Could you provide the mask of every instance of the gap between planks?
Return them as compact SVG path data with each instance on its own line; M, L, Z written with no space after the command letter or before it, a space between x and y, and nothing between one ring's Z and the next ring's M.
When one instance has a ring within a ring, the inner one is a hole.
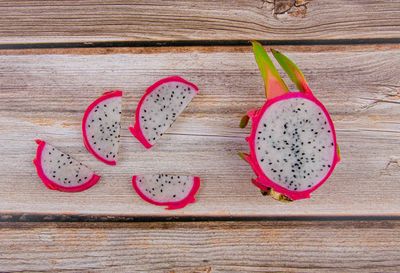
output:
M196 46L184 46L162 47L157 46L125 47L96 47L82 48L78 47L64 48L28 48L18 49L2 48L0 45L0 55L34 55L61 54L84 55L97 55L120 54L150 54L173 53L193 53L197 52L202 53L245 53L252 52L250 42L248 45L232 46L206 46L202 45ZM278 48L282 51L287 52L311 52L315 53L324 52L357 52L380 51L400 50L400 42L398 43L368 44L363 44L359 45L355 44L351 45L318 45L263 45L267 50L269 47Z
M0 44L0 50L13 50L36 49L58 49L81 48L126 48L149 47L167 48L184 47L230 47L251 46L250 40L204 40L186 41L147 41L125 42L95 42L73 43L35 43L13 44ZM396 44L400 43L400 38L379 38L377 39L345 39L323 40L280 40L276 41L266 40L257 40L266 47L271 46L346 46L350 45L352 46Z
M400 221L400 215L388 215L384 216L379 214L375 215L358 215L336 216L329 215L309 216L300 215L296 216L292 215L288 216L211 216L150 216L134 217L127 215L100 215L58 214L41 214L37 213L21 214L16 213L0 212L0 227L2 223L25 223L47 223L51 222L58 223L71 223L75 222L84 223L103 223L107 222L120 223L129 223L144 222L148 223L163 222L216 222L236 221L245 222L294 222L298 221L319 222L326 222L339 221L343 222L360 221Z

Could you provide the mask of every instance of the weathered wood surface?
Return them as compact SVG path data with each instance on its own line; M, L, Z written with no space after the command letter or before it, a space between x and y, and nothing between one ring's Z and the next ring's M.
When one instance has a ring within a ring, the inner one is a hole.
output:
M0 224L0 266L2 272L158 272L180 273L253 272L341 272L400 272L400 223L396 221L376 222L263 222L165 223L142 223L86 224L82 223L68 224Z
M142 1L115 0L111 1L90 0L86 1L20 1L0 0L0 44L70 42L129 41L165 41L188 40L247 40L251 39L272 40L312 40L388 38L400 38L400 1L333 0L281 0L209 1L205 0L189 1L166 1L162 0Z
M246 110L260 106L263 101L263 84L249 47L207 47L160 49L154 48L57 50L1 51L0 60L0 149L3 159L0 165L0 213L7 214L17 213L152 216L287 216L400 215L399 183L400 179L400 87L398 77L400 69L400 45L327 47L322 46L302 47L281 47L303 70L316 94L330 111L337 128L343 159L331 179L309 199L285 205L263 196L250 183L251 169L236 156L237 151L247 150L244 138L250 129L238 129L238 121ZM146 152L130 134L127 129L138 101L147 86L163 76L178 74L198 84L201 92L170 130L152 150ZM119 164L115 167L106 166L87 153L81 141L80 122L85 107L102 92L111 89L121 89L125 91L122 127L122 145ZM87 192L70 194L47 190L36 176L32 161L36 148L34 138L42 138L70 153L103 175L101 182ZM178 211L167 211L144 202L131 190L131 174L155 172L185 173L200 175L203 181L197 203Z

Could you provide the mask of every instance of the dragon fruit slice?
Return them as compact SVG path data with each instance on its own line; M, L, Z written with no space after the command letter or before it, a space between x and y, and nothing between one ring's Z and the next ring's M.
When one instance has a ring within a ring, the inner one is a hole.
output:
M132 134L148 149L152 147L165 132L173 124L176 119L187 106L198 92L197 86L177 76L172 76L158 81L148 88L140 101L136 110L135 121L135 125L129 128Z
M265 193L270 195L274 198L283 201L291 201L310 197L310 193L314 191L319 187L329 178L340 159L334 126L328 112L321 102L316 99L301 72L293 62L280 52L272 50L275 57L282 67L300 90L295 92L288 92L288 89L261 44L253 41L253 49L257 63L264 79L267 101L260 109L250 111L241 121L241 127L245 127L249 119L253 122L250 136L246 138L250 148L250 154L240 153L241 157L249 163L257 176L252 182Z
M200 178L192 176L171 175L165 174L158 174L154 175L143 175L133 176L132 183L133 187L139 196L144 200L152 204L160 206L166 206L169 210L182 208L191 203L195 202L195 196L200 186Z
M99 160L110 165L116 165L117 158L120 140L120 125L121 113L122 91L111 91L105 93L99 98L94 101L85 111L82 123L82 131L84 144L88 151L94 155Z
M77 192L85 190L93 186L99 181L100 177L87 167L67 154L62 152L56 148L42 140L35 140L38 145L36 157L33 161L37 171L38 175L43 182L49 189L67 192Z

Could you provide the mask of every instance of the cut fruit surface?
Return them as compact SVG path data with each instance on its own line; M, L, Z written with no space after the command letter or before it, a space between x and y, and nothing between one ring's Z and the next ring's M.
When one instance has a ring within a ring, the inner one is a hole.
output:
M87 167L67 154L62 152L56 148L42 140L35 140L38 145L37 150L36 157L33 161L37 171L38 175L42 181L49 189L68 192L77 192L85 190L93 186L99 181L100 177Z
M336 139L334 128L328 113L321 103L311 95L298 92L293 92L269 101L264 106L253 118L252 131L248 139L251 151L249 159L253 168L259 176L259 182L283 194L293 200L309 197L309 194L321 185L329 177L338 161Z
M193 176L172 175L164 174L157 174L155 175L143 175L133 176L132 183L133 187L139 196L144 200L152 204L160 206L167 206L167 209L177 209L182 208L189 204L195 202L195 196L200 186L200 178Z
M151 148L174 122L187 106L198 92L197 86L177 76L172 76L158 81L148 88L146 92L140 101L136 110L135 125L129 128L132 134L147 148Z
M94 101L86 110L82 122L82 131L84 144L88 151L93 154L96 158L105 163L111 165L116 165L120 141L120 127L121 113L122 91L111 91L105 93L99 98Z

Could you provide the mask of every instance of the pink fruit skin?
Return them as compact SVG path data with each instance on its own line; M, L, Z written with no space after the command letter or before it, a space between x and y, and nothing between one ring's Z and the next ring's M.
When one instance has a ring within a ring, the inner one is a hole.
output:
M152 204L159 206L167 206L166 210L172 210L184 208L186 206L191 203L193 203L196 201L194 196L195 196L200 187L200 178L198 177L194 177L193 186L193 187L187 197L186 197L178 202L158 202L151 199L144 195L139 188L136 181L137 176L133 176L132 181L132 185L137 194L144 200Z
M34 164L36 168L38 176L42 181L46 187L52 190L56 190L64 192L78 192L83 191L93 186L99 181L100 178L101 177L95 174L85 183L79 186L69 187L65 187L57 184L50 180L45 174L41 165L41 158L43 150L46 144L46 142L41 140L35 140L38 145L36 156L36 157L33 161Z
M267 100L260 110L254 110L247 112L252 121L252 127L250 136L246 138L250 148L250 154L244 158L252 168L258 177L258 178L251 182L262 190L266 190L268 188L272 188L276 191L288 197L293 200L308 198L310 197L310 193L314 191L322 185L329 177L332 173L336 165L340 160L337 150L338 146L337 145L336 134L333 123L328 112L321 102L317 100L310 90L306 92L290 92L280 96ZM275 183L265 175L258 163L255 150L255 139L258 125L262 116L266 109L276 102L292 98L302 98L307 99L313 102L321 108L327 118L329 124L333 135L334 150L335 152L332 165L325 177L317 184L311 188L304 191L291 191Z
M86 128L86 122L88 117L90 113L98 104L107 99L115 97L121 97L123 94L123 92L119 90L114 90L116 91L108 91L104 93L104 94L89 105L84 114L82 121L82 127L83 141L85 146L88 151L96 157L100 161L109 165L116 165L116 160L107 160L102 157L90 146L87 135Z
M170 82L180 82L186 84L190 86L194 89L197 94L199 91L198 87L192 83L187 81L184 79L178 76L169 76L171 77L164 78L158 81L149 87L147 89L145 93L142 97L136 109L135 116L135 125L130 127L129 128L130 132L139 140L146 149L150 149L153 145L148 142L147 140L144 136L140 128L140 118L139 118L142 105L149 94L161 85Z

